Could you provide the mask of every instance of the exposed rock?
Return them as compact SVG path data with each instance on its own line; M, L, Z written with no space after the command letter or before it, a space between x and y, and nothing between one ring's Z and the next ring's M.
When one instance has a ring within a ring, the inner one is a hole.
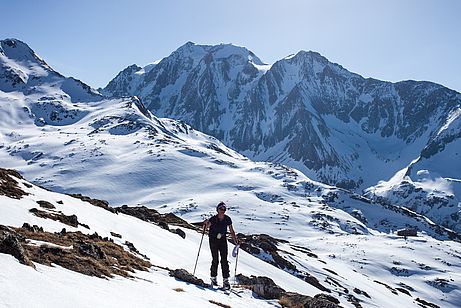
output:
M298 270L295 265L280 255L280 251L277 246L278 243L288 243L287 241L275 238L265 234L246 235L239 233L237 235L241 242L240 247L247 252L259 258L261 250L270 255L273 259L261 258L261 259L281 269L286 270L322 291L327 292L331 292L328 288L324 287L315 277L306 272ZM295 250L303 252L313 257L318 258L315 254L310 253L306 248L298 246L292 247Z
M285 240L277 239L265 234L261 234L245 235L240 233L237 235L241 242L240 247L247 252L254 255L258 255L260 252L262 250L272 256L272 260L264 260L282 269L296 270L296 268L293 264L289 262L279 255L277 245L279 243L288 243Z
M358 294L362 295L362 294L368 298L372 298L368 295L368 293L364 291L357 288L354 288L353 291Z
M4 195L10 198L19 199L28 194L18 187L18 182L11 177L12 176L17 177L15 178L23 179L21 175L17 171L8 169L0 168L0 195Z
M121 238L123 237L119 234L111 231L110 234L115 237L120 238Z
M113 208L109 206L109 202L105 200L100 200L91 198L87 196L85 196L81 194L69 194L69 196L76 198L89 203L95 206L100 207L104 209L113 213L116 213L116 210Z
M37 201L37 205L38 203L40 207L48 209L55 209L55 206L49 202L48 201L40 200L41 201Z
M22 264L30 266L35 267L30 260L26 251L25 251L21 242L24 242L24 238L22 238L15 232L6 231L0 230L0 253L8 254L14 257Z
M415 229L410 228L406 228L404 229L398 230L397 233L398 236L405 236L403 237L412 236L417 236L417 230Z
M275 284L273 280L267 277L260 276L256 277L254 276L248 277L238 273L237 277L238 283L249 288L260 297L266 299L279 299L279 303L284 307L300 307L323 308L338 308L339 300L329 295L319 294L312 298L312 297L292 292L287 292L276 284Z
M193 284L202 287L209 287L209 285L202 280L191 274L186 270L184 269L174 269L176 270L171 270L169 271L169 275L178 279L179 280Z
M426 307L435 308L439 308L441 307L433 303L431 303L419 298L416 299L416 301L421 305L419 306Z
M168 224L166 222L162 221L161 220L158 224L158 226L159 226L164 229L166 230L170 230Z
M60 212L48 212L40 210L36 208L31 208L33 209L28 210L36 216L42 218L55 220L73 227L78 227L79 224L84 226L89 229L90 228L86 225L78 223L78 219L76 215L71 215L67 216Z
M231 306L224 304L221 303L213 300L209 300L209 302L216 305L220 307L227 308L231 308Z
M324 300L337 304L341 303L340 302L338 299L330 295L321 293L323 294L318 294L314 296L315 299Z
M267 299L279 299L285 292L285 290L275 284L273 280L267 277L261 276L255 276L247 277L241 274L237 274L237 279L241 285L245 285L250 287L252 291L262 298Z
M139 255L145 258L146 259L150 259L145 255L140 253L136 247L135 248L134 244L128 241L125 241L125 244L131 252Z
M307 274L306 274L304 278L304 282L305 281L310 284L322 291L328 292L332 292L330 290L322 285L321 284L318 280L318 279L311 275Z
M412 296L410 292L407 290L403 288L397 287L395 289L402 293L403 293L409 296Z
M30 226L28 223L24 223L22 227L22 228L27 230L31 232L43 232L43 228L36 225Z
M78 243L77 246L78 251L83 255L92 257L92 258L100 260L101 259L105 259L106 257L105 253L104 252L101 248L101 247L95 244L91 243L87 243L82 241L83 242Z
M186 235L184 231L178 228L175 229L171 231L176 234L177 234L184 239L186 238Z
M374 282L380 284L384 286L390 291L394 294L397 295L398 295L398 292L396 290L385 283L375 280L374 281Z
M201 230L201 228L197 226L190 224L186 221L171 213L161 214L157 211L153 209L148 208L144 206L136 207L130 207L124 204L123 206L115 208L116 212L136 217L144 221L150 222L158 225L164 229L171 231L168 225L170 224L194 230ZM173 233L177 233L176 231L172 231ZM179 235L182 236L180 231Z
M334 308L342 307L339 304L339 300L331 296L326 295L322 294L318 294L313 297L307 296L292 292L287 292L280 298L279 302L283 307L294 308Z

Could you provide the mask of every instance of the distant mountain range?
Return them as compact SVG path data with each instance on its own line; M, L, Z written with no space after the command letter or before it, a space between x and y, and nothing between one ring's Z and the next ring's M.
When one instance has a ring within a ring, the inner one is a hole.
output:
M444 225L460 231L461 191L460 136L461 94L435 83L420 81L385 82L352 73L315 52L302 51L278 61L271 65L265 64L253 53L246 48L227 44L213 46L199 45L189 42L162 60L144 67L132 65L120 72L101 92L108 97L130 96L135 95L141 99L148 109L158 116L182 120L196 129L214 136L230 147L255 160L277 162L296 168L315 180L360 192L364 189L369 197L410 207Z

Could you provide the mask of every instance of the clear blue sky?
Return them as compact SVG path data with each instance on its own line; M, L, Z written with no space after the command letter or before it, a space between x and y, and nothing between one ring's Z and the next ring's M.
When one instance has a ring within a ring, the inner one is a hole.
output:
M78 1L56 0L0 0L1 21L0 38L17 38L24 41L53 67L64 75L76 77L96 88L105 85L121 70L131 64L145 65L168 55L187 41L203 44L231 43L247 47L268 64L300 50L311 50L319 52L330 60L366 77L372 77L384 80L397 81L409 79L434 81L461 92L461 1L455 0L289 0L278 1L266 0L257 1L245 0L167 0L163 1L145 0L82 0Z

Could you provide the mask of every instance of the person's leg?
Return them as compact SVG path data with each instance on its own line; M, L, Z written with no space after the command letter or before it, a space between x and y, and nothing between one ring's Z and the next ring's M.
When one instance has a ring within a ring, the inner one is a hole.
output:
M210 237L209 243L212 257L212 261L210 269L210 275L212 278L217 276L217 272L219 260L218 253L218 244L216 240L211 238Z
M228 253L228 249L227 240L225 239L221 241L220 240L219 248L221 260L221 266L223 278L227 279L229 276L229 266L227 258Z

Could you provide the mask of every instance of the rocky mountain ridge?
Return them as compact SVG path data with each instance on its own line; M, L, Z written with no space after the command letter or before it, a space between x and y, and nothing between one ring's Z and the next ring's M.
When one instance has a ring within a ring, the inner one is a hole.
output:
M352 73L315 52L302 51L269 65L265 64L245 48L229 45L201 46L189 42L147 70L136 66L129 67L112 80L103 91L106 96L137 95L148 109L159 116L182 120L198 130L214 136L228 146L253 159L281 163L296 168L315 180L360 192L363 188L386 199L397 190L396 185L387 186L386 190L369 188L392 178L409 168L415 172L404 172L400 182L409 181L426 191L424 196L411 195L414 210L426 214L431 213L423 208L436 206L431 200L433 196L426 186L418 184L419 178L411 175L427 169L415 169L414 160L424 160L429 154L438 159L434 152L449 151L453 157L461 151L457 143L461 130L452 125L448 136L442 138L440 132L449 123L460 120L461 94L434 83L419 81L385 82ZM434 220L459 231L459 207L461 192L458 182L446 179L459 179L459 164L454 159L434 162L428 171L450 187L436 197L446 200L440 204L447 215L428 215ZM392 202L405 206L407 201L392 198ZM447 175L446 170L454 171Z

